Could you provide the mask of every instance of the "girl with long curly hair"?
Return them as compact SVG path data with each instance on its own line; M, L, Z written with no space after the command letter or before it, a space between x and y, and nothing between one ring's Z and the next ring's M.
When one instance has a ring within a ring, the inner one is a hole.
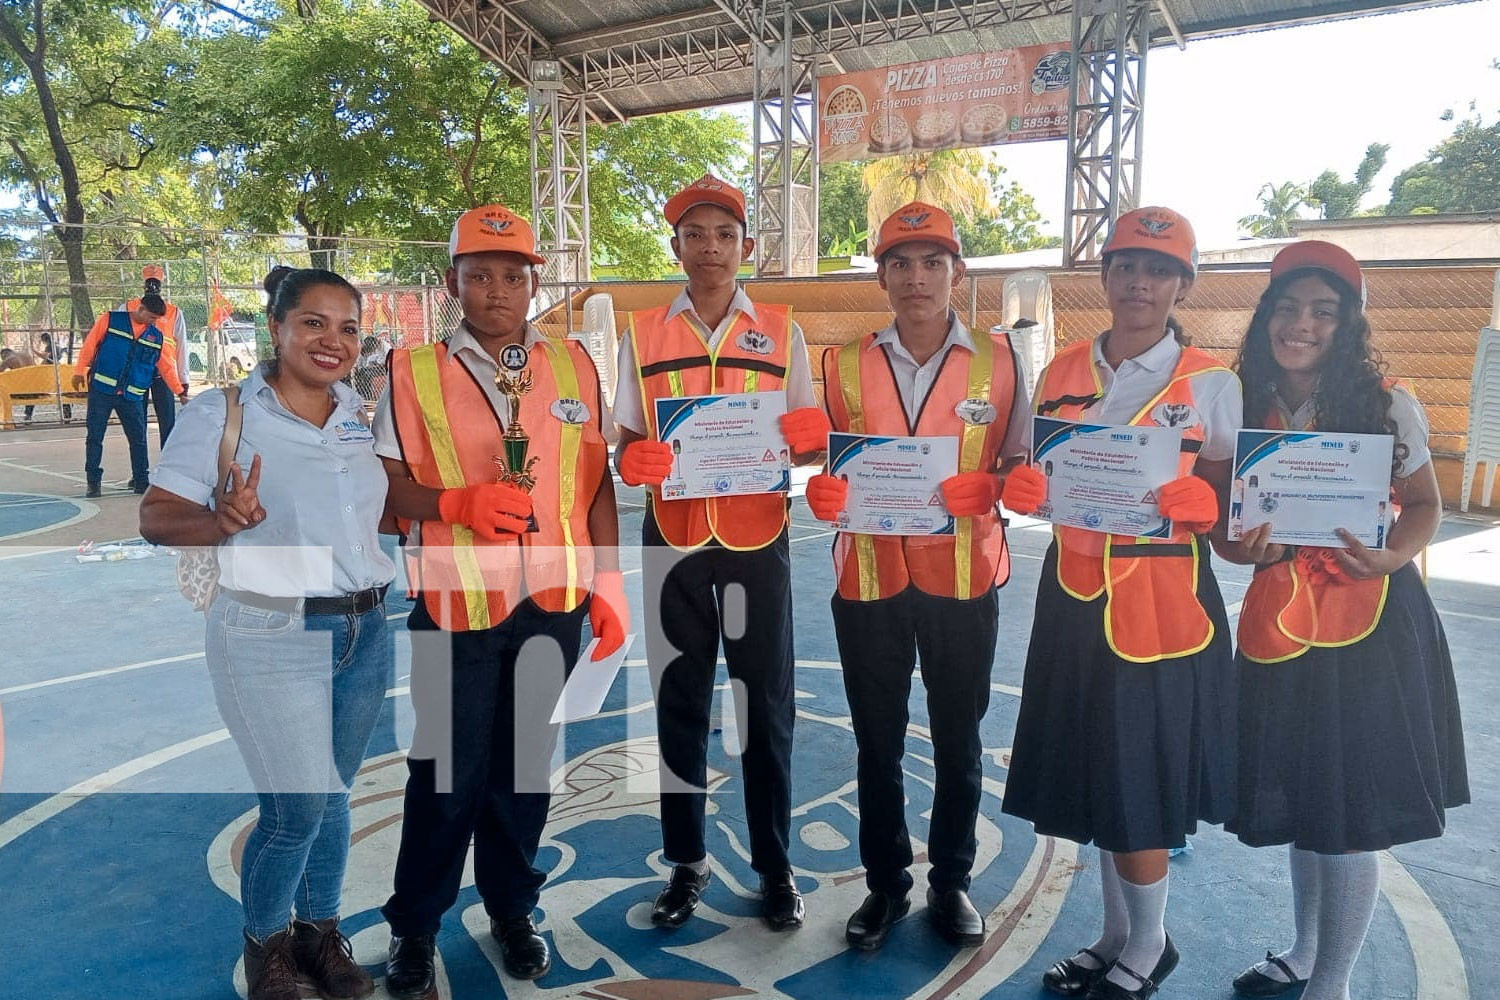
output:
M1356 259L1332 243L1305 240L1282 248L1271 265L1271 282L1253 316L1238 358L1247 427L1393 435L1392 494L1402 515L1385 534L1385 548L1371 549L1340 528L1344 548L1302 549L1271 543L1269 522L1247 533L1230 556L1257 567L1241 611L1238 636L1239 706L1237 808L1228 828L1251 847L1288 843L1296 937L1291 947L1248 969L1233 982L1237 994L1258 997L1278 995L1306 982L1302 1000L1348 1000L1350 975L1371 921L1379 889L1378 851L1443 833L1446 809L1465 803L1469 794L1452 663L1441 623L1412 559L1435 537L1443 513L1423 409L1408 389L1385 377L1364 311L1365 281Z

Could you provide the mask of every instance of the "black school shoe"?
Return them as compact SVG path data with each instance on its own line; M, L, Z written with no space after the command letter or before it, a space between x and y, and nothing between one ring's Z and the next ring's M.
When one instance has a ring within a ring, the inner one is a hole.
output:
M1164 980L1177 966L1180 956L1169 935L1166 939L1165 949L1148 977L1138 973L1117 960L1111 967L1123 971L1141 984L1134 989L1128 989L1102 977L1092 985L1086 995L1087 1000L1146 1000L1155 994Z
M1279 968L1289 979L1285 982L1275 979L1260 972L1253 966L1235 979L1232 984L1234 991L1241 996L1258 998L1278 996L1294 989L1306 983L1306 978L1298 978L1290 967L1282 960L1267 950L1266 960Z
M774 876L762 876L761 883L763 920L774 932L799 928L803 925L805 914L805 905L792 872L788 871Z
M875 951L883 946L893 925L908 912L910 904L907 895L893 896L873 890L846 923L846 940L856 949L862 951Z
M700 875L687 865L678 865L674 869L665 888L657 897L651 915L652 922L658 926L677 927L686 922L697 907L703 892L709 884L710 877L707 871Z
M490 934L500 945L505 969L514 978L522 980L534 980L546 974L550 969L550 951L545 940L538 932L530 915L504 920L490 920Z
M930 886L927 892L928 914L941 934L950 941L963 947L974 947L984 942L985 924L982 916L973 905L966 891L962 889L952 889L940 892Z
M404 937L393 935L390 942L385 987L390 996L402 1000L424 1000L435 988L435 935L427 934Z
M1096 967L1090 968L1076 961L1076 955L1057 962L1043 974L1042 981L1044 987L1051 992L1063 996L1084 996L1095 983L1103 978L1111 964L1091 949L1083 948L1076 954L1086 954L1100 964Z

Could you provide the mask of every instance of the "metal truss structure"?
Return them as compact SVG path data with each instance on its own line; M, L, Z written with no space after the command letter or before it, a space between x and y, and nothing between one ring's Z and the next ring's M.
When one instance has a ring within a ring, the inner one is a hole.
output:
M756 274L786 276L816 274L818 201L815 108L815 59L797 55L793 42L791 8L783 6L778 14L764 13L756 24L761 40L755 51L753 107L753 234L757 241Z
M434 18L450 26L532 93L533 214L542 246L576 262L575 276L586 275L589 262L587 124L617 122L637 115L753 101L754 129L752 200L761 274L802 274L816 247L816 70L847 72L983 48L999 48L1072 38L1076 78L1065 212L1065 252L1069 264L1094 258L1101 236L1119 212L1135 203L1141 165L1144 70L1149 45L1386 11L1438 5L1453 0L1259 0L1253 5L1207 0L597 0L587 7L574 0L420 0Z
M1070 102L1072 133L1068 153L1068 181L1065 191L1065 265L1094 260L1107 230L1121 212L1136 207L1142 160L1144 90L1150 23L1150 6L1142 0L1077 0L1072 13L1073 85Z

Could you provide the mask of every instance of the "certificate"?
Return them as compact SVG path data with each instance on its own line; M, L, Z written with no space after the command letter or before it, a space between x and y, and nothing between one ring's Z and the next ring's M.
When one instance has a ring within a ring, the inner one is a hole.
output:
M1390 435L1342 434L1256 430L1243 430L1238 433L1227 537L1234 539L1268 521L1273 525L1270 541L1283 544L1345 547L1335 529L1344 528L1370 548L1383 549L1390 515L1390 489L1394 440Z
M785 393L777 391L655 400L658 439L672 446L673 467L661 486L662 499L667 500L764 493L787 493L790 489L790 453L780 431L779 418L786 412Z
M873 535L941 535L954 533L954 517L947 512L939 492L940 482L958 472L958 439L954 437L877 437L833 432L829 436L829 473L849 483L847 505L835 523L840 530Z
M1034 463L1048 479L1047 500L1037 509L1037 515L1060 525L1133 537L1166 538L1172 534L1172 522L1161 515L1157 502L1158 488L1178 477L1181 431L1154 426L1119 426L1092 424L1035 416L1033 429Z

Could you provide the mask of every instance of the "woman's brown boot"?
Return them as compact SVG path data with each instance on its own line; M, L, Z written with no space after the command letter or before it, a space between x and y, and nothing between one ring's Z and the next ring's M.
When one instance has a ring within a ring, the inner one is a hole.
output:
M294 920L292 948L297 972L310 981L325 1000L360 1000L374 992L375 985L372 976L353 960L352 946L339 930L337 916L316 922Z

